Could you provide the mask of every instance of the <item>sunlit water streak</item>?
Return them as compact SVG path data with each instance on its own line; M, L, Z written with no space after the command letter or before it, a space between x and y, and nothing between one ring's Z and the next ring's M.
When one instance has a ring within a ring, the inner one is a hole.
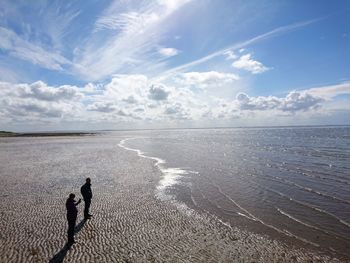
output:
M153 159L163 175L159 182L156 195L164 200L180 200L190 207L211 213L219 217L222 221L291 242L299 242L321 250L341 255L350 256L350 132L350 127L320 127L314 128L219 129L201 130L147 131L147 137L141 137L142 132L136 132L131 140L122 140L118 146L137 152L140 157Z

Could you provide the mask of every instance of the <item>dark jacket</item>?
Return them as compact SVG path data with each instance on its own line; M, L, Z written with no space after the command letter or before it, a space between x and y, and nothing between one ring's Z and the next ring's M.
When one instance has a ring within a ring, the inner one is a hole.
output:
M84 200L90 200L92 199L92 195L91 184L87 183L85 183L81 188L81 193L83 197Z
M67 220L70 221L75 221L77 217L78 211L76 207L76 204L74 199L68 198L66 202L67 214Z

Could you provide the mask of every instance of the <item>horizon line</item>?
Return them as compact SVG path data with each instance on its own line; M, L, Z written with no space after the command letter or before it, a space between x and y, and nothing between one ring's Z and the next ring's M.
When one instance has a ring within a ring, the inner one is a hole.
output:
M113 132L113 131L117 132L126 131L155 131L178 130L199 130L204 129L202 130L221 129L256 129L267 128L265 129L272 128L302 128L315 127L313 128L321 127L319 128L326 127L350 127L350 124L322 124L318 125L314 124L310 125L304 124L306 125L274 125L268 126L264 125L258 126L225 126L203 127L188 127L166 128L137 128L115 129L106 129L96 130L92 129L92 130L87 129L81 130L58 130L36 131L16 131L0 130L0 132L7 132L23 134L34 133L58 133L56 134L63 133L75 133L79 132L92 133Z

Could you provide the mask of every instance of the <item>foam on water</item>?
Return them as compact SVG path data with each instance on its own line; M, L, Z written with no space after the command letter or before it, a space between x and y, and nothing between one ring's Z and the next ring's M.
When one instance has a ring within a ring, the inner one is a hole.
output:
M155 161L155 166L161 171L163 175L158 184L156 188L156 197L163 201L175 201L174 197L168 193L168 189L169 189L180 183L179 179L185 175L191 173L195 174L198 172L183 169L179 168L169 168L165 167L166 161L160 158L146 155L147 154L141 151L142 150L132 148L125 146L126 141L138 139L142 139L139 137L135 138L130 138L121 140L118 146L127 150L136 152L140 157L150 159ZM187 211L189 208L184 204L177 202L177 206L183 210L185 205Z

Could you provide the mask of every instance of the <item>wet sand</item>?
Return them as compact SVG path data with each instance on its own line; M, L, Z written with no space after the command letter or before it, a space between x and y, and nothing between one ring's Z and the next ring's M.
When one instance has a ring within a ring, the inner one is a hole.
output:
M226 225L210 215L196 212L171 201L162 201L156 198L155 189L162 175L152 160L141 158L135 153L117 146L121 138L102 136L95 136L87 138L70 137L60 138L0 138L0 211L1 215L0 226L0 262L341 262L334 259L301 249L288 247L282 243ZM75 238L77 242L69 250L65 249L67 225L65 203L69 193L73 192L80 198L80 187L88 175L92 180L93 198L91 208L93 219L83 222L83 203L79 205L78 226Z

